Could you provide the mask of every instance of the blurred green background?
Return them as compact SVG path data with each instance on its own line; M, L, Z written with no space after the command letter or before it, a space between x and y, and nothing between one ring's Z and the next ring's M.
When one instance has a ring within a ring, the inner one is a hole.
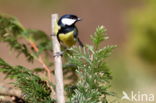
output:
M51 13L58 13L59 15L68 14L75 14L84 19L83 21L77 24L79 30L79 34L82 41L86 44L90 43L90 36L95 30L98 25L103 25L106 27L108 35L111 38L102 46L109 44L115 44L119 47L114 51L112 56L107 60L112 72L113 77L112 86L112 91L116 92L119 97L122 95L122 91L126 91L130 94L130 91L140 91L143 93L151 94L156 94L156 0L0 0L0 13L12 15L18 18L24 26L35 29L39 29L44 31L50 35L51 27ZM9 62L15 65L20 64L28 67L32 67L30 64L26 63L24 57L19 57L17 60L14 55L9 52L7 52L9 49L6 44L0 43L0 56ZM0 84L3 82L7 82L0 78ZM39 63L35 63L34 67L40 65ZM120 101L120 103L126 103L126 101Z

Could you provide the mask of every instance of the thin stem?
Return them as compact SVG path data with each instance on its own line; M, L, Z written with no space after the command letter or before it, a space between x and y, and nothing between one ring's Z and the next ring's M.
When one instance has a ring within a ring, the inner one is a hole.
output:
M47 72L49 81L52 82L52 77L51 72L49 68L44 62L41 56L39 55L37 59L42 65L43 67L46 71ZM35 52L39 52L39 50L35 43L30 40L29 41L30 45L31 45ZM52 95L54 99L55 93L55 92L52 86L50 86L50 87L52 91Z
M55 74L56 88L56 97L57 103L65 103L64 92L64 87L63 78L62 63L61 56L55 56L54 57ZM55 25L56 27L55 23L57 22L58 16L57 14L53 14L51 18L52 32L52 37L53 51L54 55L56 55L56 53L61 53L60 46L60 45L57 39L56 35L54 31L55 31Z
M52 78L51 72L47 65L44 63L43 58L39 55L37 59L42 65L45 70L46 70L48 75L48 79L52 82L51 76ZM29 41L30 45L31 45L35 52L39 52L39 50L35 43L30 40Z

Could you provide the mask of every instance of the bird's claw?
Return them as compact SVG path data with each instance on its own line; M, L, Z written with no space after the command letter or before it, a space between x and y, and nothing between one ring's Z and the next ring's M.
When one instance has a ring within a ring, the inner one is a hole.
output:
M54 57L56 57L63 56L63 52L56 52L54 55Z

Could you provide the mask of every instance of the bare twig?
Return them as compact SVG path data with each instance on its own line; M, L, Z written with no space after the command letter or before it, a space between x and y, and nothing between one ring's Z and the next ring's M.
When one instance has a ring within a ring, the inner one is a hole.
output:
M51 72L49 68L44 62L40 54L37 59L42 65L43 67L46 71L48 75L48 79L51 83L52 81L52 77ZM35 52L39 52L39 50L35 43L30 40L29 41L30 45L31 45ZM51 95L53 99L55 96L55 91L52 86L48 86L51 88L52 94Z
M62 63L61 56L55 56L54 57L55 74L56 86L56 97L57 103L65 103L64 92L64 87L63 78ZM51 18L52 32L52 39L53 43L52 41L53 47L53 51L54 55L56 55L56 53L60 53L61 51L60 49L60 45L57 39L55 32L54 33L55 27L55 23L57 22L58 16L57 14L53 14Z
M39 55L37 59L42 65L43 67L46 71L48 75L48 79L52 82L52 77L50 69L48 67L44 62L41 56ZM39 52L39 50L35 43L30 40L29 41L30 45L31 45L35 52Z

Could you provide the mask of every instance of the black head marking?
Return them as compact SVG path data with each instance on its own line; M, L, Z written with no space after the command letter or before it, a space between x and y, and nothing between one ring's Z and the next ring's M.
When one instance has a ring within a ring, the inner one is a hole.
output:
M63 15L62 18L61 16L58 22L58 26L59 25L62 27L68 26L72 26L78 21L80 21L80 17L79 19L76 15L70 14L65 14L67 15ZM63 19L68 19L75 20L71 25L67 25L62 22Z

